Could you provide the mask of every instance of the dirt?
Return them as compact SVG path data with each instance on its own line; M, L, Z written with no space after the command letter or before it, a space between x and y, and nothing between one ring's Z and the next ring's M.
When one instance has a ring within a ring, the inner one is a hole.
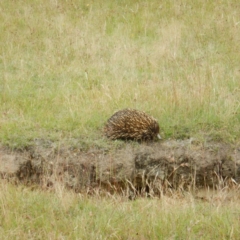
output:
M237 185L240 181L240 147L228 144L215 142L201 143L193 139L181 140L182 141L172 140L151 143L133 144L130 142L110 151L103 148L93 147L87 150L83 150L77 147L57 146L53 143L39 139L32 146L23 150L12 150L3 146L0 147L0 173L2 177L11 181L20 182L26 184L39 185L43 188L53 188L56 184L60 184L77 192L90 192L97 188L100 189L106 189L111 192L128 190L130 194L144 191L150 194L159 194L170 189L184 189L182 190L205 188L215 188L226 185Z

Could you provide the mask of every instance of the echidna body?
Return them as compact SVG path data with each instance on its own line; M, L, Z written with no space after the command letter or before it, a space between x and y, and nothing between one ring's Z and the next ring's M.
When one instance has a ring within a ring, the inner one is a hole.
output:
M132 109L124 109L117 112L112 116L108 120L105 126L104 131L105 135L109 138L113 140L118 139L126 140L130 140L145 141L152 140L157 137L161 139L159 132L159 125L157 121L152 117L141 111L136 110Z

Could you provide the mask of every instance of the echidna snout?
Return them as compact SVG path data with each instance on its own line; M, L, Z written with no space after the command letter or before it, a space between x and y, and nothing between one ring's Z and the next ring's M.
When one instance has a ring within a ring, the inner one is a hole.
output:
M143 141L152 140L156 138L162 139L159 133L159 125L157 121L152 117L141 111L136 110L132 109L124 109L117 112L110 117L107 122L104 128L104 132L107 137L113 140L117 139L128 140L139 140Z

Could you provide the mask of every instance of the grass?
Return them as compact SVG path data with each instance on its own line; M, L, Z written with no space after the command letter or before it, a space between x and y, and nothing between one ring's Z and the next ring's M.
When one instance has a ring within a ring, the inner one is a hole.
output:
M235 190L232 198L227 197L229 193L225 190L220 193L209 193L209 201L203 201L197 200L190 194L183 197L173 195L171 198L164 196L160 199L138 199L134 201L128 201L126 197L122 196L115 196L101 197L97 195L93 197L89 197L72 193L61 188L55 189L55 192L49 192L38 190L32 191L27 188L13 186L2 182L0 185L0 199L1 203L0 208L0 230L1 236L5 239L238 239L240 234L239 229L239 191Z
M111 1L61 0L57 1L37 0L14 1L0 0L0 142L15 147L27 146L36 138L72 142L83 147L93 144L106 145L100 133L104 122L117 110L127 107L143 110L157 118L160 124L164 138L186 138L191 136L203 139L207 138L237 143L240 139L240 44L240 8L238 0L218 1L185 0L175 1ZM5 239L198 239L239 239L239 189L235 193L232 199L227 199L227 194L223 193L205 202L196 200L191 194L181 198L164 196L160 199L139 199L129 202L125 196L101 197L97 195L91 198L66 191L60 187L53 192L37 190L32 191L28 188L13 186L1 180L0 187L0 235Z
M1 13L0 18L0 93L0 142L11 145L26 145L35 138L65 139L82 137L80 138L101 139L101 130L104 123L114 111L127 107L143 110L157 118L160 124L165 138L183 138L191 136L206 137L233 142L239 141L240 125L240 94L239 67L240 11L238 1L234 0L218 2L184 1L160 3L156 1L147 2L137 1L45 1L11 1L3 0L0 4Z

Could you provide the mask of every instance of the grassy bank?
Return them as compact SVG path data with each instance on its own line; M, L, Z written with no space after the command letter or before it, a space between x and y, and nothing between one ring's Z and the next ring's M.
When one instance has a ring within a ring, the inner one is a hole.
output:
M101 197L89 197L68 192L61 188L57 188L54 193L39 191L41 190L32 191L26 188L14 187L5 183L0 183L0 202L1 223L0 231L1 237L5 239L239 239L239 194L236 190L229 198L229 193L223 192L212 194L208 201L204 201L196 200L190 195L179 197L175 194L171 198L165 197L158 199L138 199L135 201L128 201L126 197L117 196Z
M101 128L108 117L116 110L127 107L137 108L145 111L158 119L165 138L171 137L182 138L190 136L210 136L214 139L223 139L227 141L238 141L240 136L240 54L240 17L240 8L237 0L216 2L190 1L167 2L151 1L71 1L14 1L2 0L0 6L0 141L9 144L23 145L35 138L50 138L54 139L76 137L88 137L96 140L101 137Z
M0 0L0 142L15 147L28 145L34 138L52 139L64 143L70 139L74 144L109 144L102 140L101 131L103 124L114 111L127 107L143 110L157 118L162 129L161 135L165 138L185 138L191 136L203 139L223 140L230 142L240 142L240 6L238 0L220 1L183 0L177 1L124 1L108 0L104 1L64 0L55 1L43 0ZM139 199L129 202L126 196L90 197L66 191L62 186L56 186L52 192L38 190L32 191L25 187L12 186L1 180L0 185L0 236L5 239L178 239L239 239L239 193L237 189L232 196L226 191L219 191L212 197L196 200L190 193L180 197L174 195L170 198L164 196L160 199Z

